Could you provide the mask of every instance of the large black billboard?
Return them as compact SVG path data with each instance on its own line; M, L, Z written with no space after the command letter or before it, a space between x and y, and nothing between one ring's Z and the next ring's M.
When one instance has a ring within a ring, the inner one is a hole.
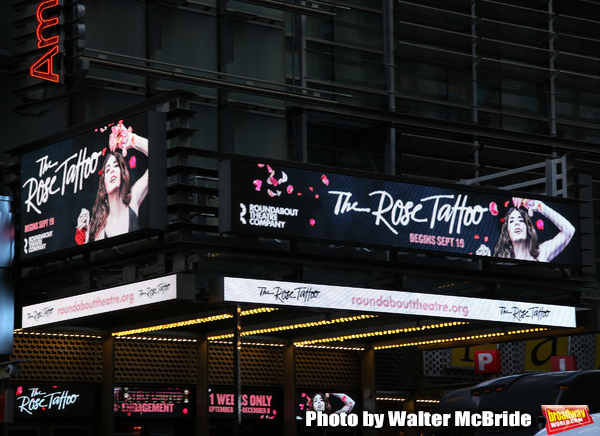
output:
M553 263L574 266L580 265L580 244L578 232L579 210L575 202L537 197L533 198L506 191L479 190L466 187L433 186L387 179L318 171L274 164L227 160L220 164L220 228L222 232L248 233L281 238L305 238L369 246L393 247L411 250L439 252Z
M166 190L165 167L165 127L164 113L146 112L94 127L21 156L21 189L20 193L21 219L20 258L26 259L126 235L146 229L158 229L166 227L165 194Z

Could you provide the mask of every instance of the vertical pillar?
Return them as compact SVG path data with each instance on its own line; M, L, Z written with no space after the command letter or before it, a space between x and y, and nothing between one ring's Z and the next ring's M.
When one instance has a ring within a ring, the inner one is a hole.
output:
M471 84L470 93L471 119L471 124L479 124L478 113L478 87L477 80L478 82L477 57L477 47L476 43L477 39L477 26L478 22L476 18L477 17L476 8L476 3L474 0L471 5L471 14L472 20L471 31L472 43L471 54L473 61L471 68Z
M234 319L235 323L234 328L233 351L233 366L234 402L234 413L233 432L234 436L238 436L241 425L242 418L241 391L241 313L241 309L238 303L235 309Z
M297 71L299 82L295 82L296 69L293 67L292 76L294 79L293 83L305 89L307 85L307 56L306 49L307 45L306 38L306 16L299 14L293 14L293 39L292 50L293 48L292 61L294 66L297 58ZM306 110L301 107L295 107L291 110L293 134L293 157L296 162L308 162L307 149L307 117Z
M383 51L384 63L386 74L386 82L388 98L388 110L392 112L396 111L395 92L395 49L394 26L394 0L384 0L382 5L383 9L383 24Z
M197 355L197 368L196 375L197 379L196 386L196 428L197 430L195 434L199 436L209 436L209 404L208 400L209 378L209 341L205 338L203 338L198 340Z
M101 413L100 436L113 436L114 430L114 346L115 338L109 333L103 337L102 367L101 405Z
M409 398L405 403L405 410L407 413L415 413L416 411L416 406L415 397L416 391L412 390L411 389ZM417 431L415 427L406 427L405 436L417 436Z
M376 413L376 391L375 368L375 350L371 347L364 351L361 357L361 389L363 397L362 399L363 405L362 410L372 413ZM372 436L377 434L377 431L371 427L365 427L362 434L365 436Z
M396 163L397 159L396 154L396 129L391 125L387 131L387 136L386 141L384 145L384 152L385 166L384 170L386 174L396 175Z
M293 343L288 343L283 350L283 400L284 408L283 412L284 424L284 434L287 436L296 436L297 432L296 411L296 383L295 370L295 347Z
M548 23L548 52L550 55L548 67L551 73L549 80L548 105L547 103L549 126L549 136L557 136L556 111L556 87L555 82L559 72L555 72L555 60L558 56L558 52L555 52L554 42L557 35L554 34L554 26L555 18L554 14L553 1L549 0L547 8L548 13L551 18Z

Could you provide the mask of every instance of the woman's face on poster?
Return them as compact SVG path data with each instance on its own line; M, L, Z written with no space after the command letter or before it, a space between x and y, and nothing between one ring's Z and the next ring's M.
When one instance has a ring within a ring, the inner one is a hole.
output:
M508 217L507 222L509 238L513 242L527 238L527 226L523 217L518 210L514 210Z
M104 171L104 180L106 191L108 194L112 193L115 189L119 189L121 181L121 170L117 160L115 156L111 155L107 160Z
M324 412L325 410L325 402L322 396L317 394L318 395L315 395L312 402L313 408L316 411L320 411Z

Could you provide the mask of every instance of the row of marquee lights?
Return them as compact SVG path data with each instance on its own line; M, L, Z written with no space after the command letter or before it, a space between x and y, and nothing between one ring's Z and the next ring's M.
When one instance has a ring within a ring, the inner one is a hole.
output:
M452 327L467 324L466 322L446 322L437 324L400 328L310 340L292 343L295 347L344 350L349 351L353 350L362 351L365 347L357 345L352 346L324 345L328 342L337 342L396 334L417 332L421 331ZM232 314L222 314L207 317L133 330L122 331L113 333L112 336L118 339L185 342L197 342L196 338L173 338L154 336L138 336L141 334L149 332L234 318ZM501 332L487 333L475 335L469 335L375 346L373 350L380 350L392 348L456 343L464 341L499 338L509 335L519 335L547 331L549 328L528 328ZM255 330L240 333L242 336L246 336L313 327L338 323L357 321L375 317L374 315L358 315L330 320L317 321ZM26 334L31 335L65 337L102 338L98 335L36 332L27 332L19 329L14 332L20 335ZM208 337L207 340L216 343L232 344L234 342L226 340L233 337L233 333ZM285 346L281 343L269 342L243 341L241 345L252 346ZM240 312L242 316L268 312L278 309L265 307Z

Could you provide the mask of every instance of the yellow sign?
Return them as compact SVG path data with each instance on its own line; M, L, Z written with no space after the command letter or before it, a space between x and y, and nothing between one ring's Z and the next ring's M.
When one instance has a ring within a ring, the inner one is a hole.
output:
M532 340L526 341L525 348L525 356L524 371L551 371L551 356L564 356L568 354L569 337L561 337L559 338L552 338L537 340Z

